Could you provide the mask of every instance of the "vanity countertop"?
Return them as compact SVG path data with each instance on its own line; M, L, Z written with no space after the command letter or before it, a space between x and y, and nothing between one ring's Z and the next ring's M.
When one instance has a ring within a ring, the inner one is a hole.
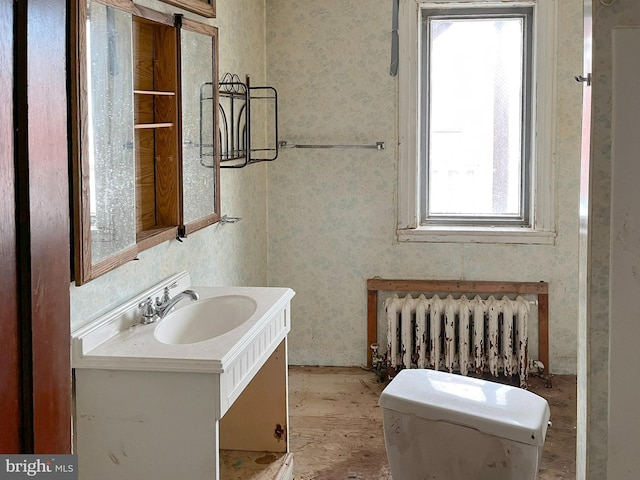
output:
M282 314L295 294L290 288L266 287L234 287L188 286L188 279L180 285L179 292L187 287L199 293L201 299L225 295L241 295L251 297L256 303L256 309L249 319L229 332L207 340L189 344L165 344L155 339L154 332L160 322L171 321L171 313L162 321L146 325L140 324L137 320L140 315L137 305L149 292L143 294L128 302L128 306L115 313L105 315L72 333L72 366L77 369L84 368L155 371L178 371L212 373L222 373L245 351L261 343L282 340L290 331L289 314ZM177 303L175 312L191 304L187 299Z

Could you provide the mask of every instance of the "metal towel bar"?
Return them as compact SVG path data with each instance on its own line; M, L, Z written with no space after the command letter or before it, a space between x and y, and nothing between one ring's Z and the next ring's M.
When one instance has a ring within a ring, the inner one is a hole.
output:
M385 150L385 142L376 142L376 144L368 145L313 145L293 144L289 144L285 141L281 141L279 144L280 148L305 148L309 149L316 148L340 148L363 149L368 149Z

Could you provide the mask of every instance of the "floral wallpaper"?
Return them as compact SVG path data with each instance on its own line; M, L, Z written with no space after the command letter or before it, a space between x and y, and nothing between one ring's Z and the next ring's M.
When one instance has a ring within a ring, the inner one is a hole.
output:
M329 0L269 0L266 4L252 0L217 0L218 18L207 21L220 28L220 72L251 74L253 85L264 82L277 87L280 101L280 140L305 143L365 144L385 141L386 150L282 150L277 161L243 169L222 171L222 213L244 218L239 224L215 225L189 236L183 244L173 240L144 252L134 261L79 288L71 284L72 329L83 324L178 270L189 269L196 283L224 284L285 285L297 290L289 355L293 364L357 365L365 362L366 347L365 279L374 277L548 281L551 285L551 361L554 372L575 372L576 350L577 220L580 92L571 78L580 68L580 0L561 1L557 88L556 200L558 237L554 246L507 246L459 244L400 244L395 239L396 195L396 79L388 74L391 3L384 0L347 1ZM172 12L175 8L155 0L139 0L146 6Z
M142 253L138 259L79 288L71 285L72 329L81 325L178 270L189 269L196 283L224 284L287 285L298 291L294 303L294 327L290 341L290 358L293 364L358 365L366 360L365 279L374 277L547 281L551 284L551 365L555 372L576 372L577 230L580 92L572 78L580 69L581 29L580 0L567 0L559 3L560 18L557 85L556 200L557 241L553 246L446 244L400 244L395 239L396 197L396 106L397 80L389 75L391 2L380 0L270 0L266 3L253 0L218 0L218 18L207 21L220 28L220 72L251 74L253 85L264 82L277 87L280 101L280 139L295 143L371 144L383 140L386 150L311 150L283 149L277 162L222 172L222 213L244 218L239 224L215 225L192 235L182 243L171 241ZM155 0L140 0L145 6L172 12L175 8Z
M554 246L400 243L395 238L396 211L397 153L396 109L397 79L389 75L391 15L391 1L381 0L267 0L267 78L278 89L280 102L280 138L290 143L369 144L384 140L386 150L318 149L287 149L268 168L269 285L287 285L295 290L289 358L292 364L359 365L366 363L366 281L367 277L526 281L548 281L550 285L550 368L557 373L576 373L579 187L581 88L572 78L581 70L582 34L582 0L563 0L560 5L556 90L556 208L557 238Z

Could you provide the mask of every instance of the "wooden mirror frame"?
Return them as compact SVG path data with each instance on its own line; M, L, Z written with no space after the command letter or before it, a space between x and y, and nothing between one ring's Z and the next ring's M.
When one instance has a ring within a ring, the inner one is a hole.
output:
M89 205L89 164L86 150L88 141L88 126L89 118L86 97L88 95L86 61L87 52L86 35L87 1L81 0L77 2L71 2L75 9L72 14L73 21L70 28L71 46L71 86L70 90L71 110L71 139L73 199L73 222L74 278L76 285L81 285L107 272L136 258L139 252L138 245L134 245L107 259L93 263L91 252L91 223ZM132 1L125 0L117 3L117 8L131 14L135 14L135 7ZM96 0L100 3L110 6L116 6L116 2Z
M179 185L182 190L180 195L183 200L181 206L183 210L181 221L182 224L179 231L181 237L186 237L190 234L196 231L206 227L219 221L221 217L220 206L220 140L219 135L213 134L214 152L214 160L215 164L214 175L215 196L213 200L214 204L214 211L204 217L188 222L184 222L184 184ZM213 86L213 105L217 106L219 104L218 91L219 62L218 35L218 28L195 21L184 18L183 17L179 31L179 43L182 37L181 31L185 30L211 37L212 41L212 57L213 72L212 76ZM218 119L217 115L218 109L214 107L213 112L215 116L213 120L214 132L218 132ZM180 128L179 137L179 144L183 145L182 130ZM181 88L179 94L179 101L182 106ZM178 63L182 64L182 56L179 54ZM180 86L183 79L179 78ZM181 164L182 169L185 164ZM177 69L180 73L181 68Z
M215 0L160 0L166 3L172 5L197 14L207 18L216 18L216 11Z

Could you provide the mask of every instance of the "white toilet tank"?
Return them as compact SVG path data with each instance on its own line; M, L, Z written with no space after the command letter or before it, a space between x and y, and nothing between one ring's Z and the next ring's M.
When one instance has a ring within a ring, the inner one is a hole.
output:
M385 443L392 476L397 480L536 480L550 414L548 403L544 398L523 389L479 379L425 369L405 369L400 372L381 393L380 402L383 412Z

